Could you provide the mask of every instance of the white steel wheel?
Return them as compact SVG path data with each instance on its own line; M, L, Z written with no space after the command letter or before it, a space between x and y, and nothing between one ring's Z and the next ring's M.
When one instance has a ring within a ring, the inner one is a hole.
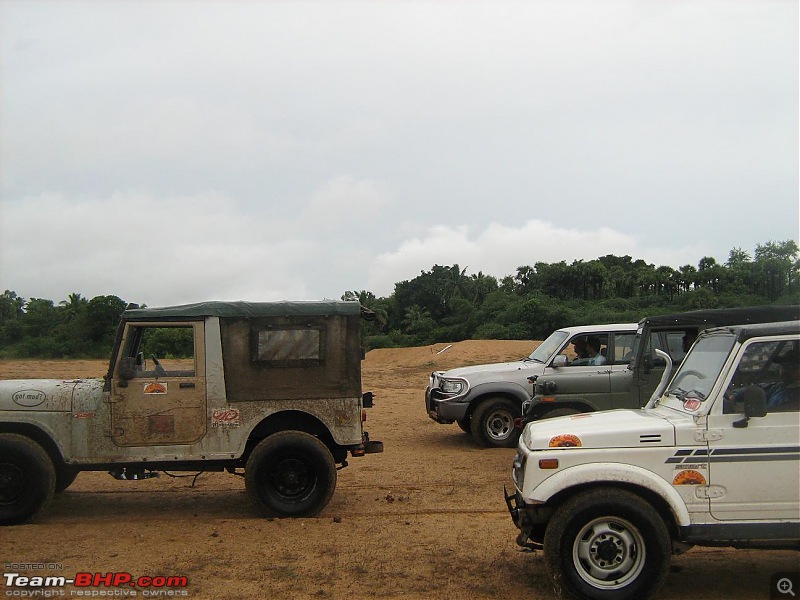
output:
M602 589L618 589L623 588L640 575L646 561L646 546L639 530L624 518L600 517L589 522L580 531L574 541L572 551L573 564L578 575L591 586Z

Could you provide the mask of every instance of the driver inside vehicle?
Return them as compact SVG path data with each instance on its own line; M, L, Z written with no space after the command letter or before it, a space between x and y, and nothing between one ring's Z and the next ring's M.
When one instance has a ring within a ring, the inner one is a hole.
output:
M794 348L773 359L773 362L779 365L779 377L777 381L757 384L765 393L768 412L789 411L797 411L800 407L800 352ZM726 395L726 400L734 403L741 401L744 387ZM726 401L725 413L734 412L733 406Z

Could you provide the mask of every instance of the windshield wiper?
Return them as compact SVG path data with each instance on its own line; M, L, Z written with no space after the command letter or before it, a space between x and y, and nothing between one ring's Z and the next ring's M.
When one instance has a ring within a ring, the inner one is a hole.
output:
M667 393L676 396L680 400L684 400L690 395L700 400L705 400L707 396L701 391L696 389L692 389L688 391L683 390L680 388L673 390L671 390Z

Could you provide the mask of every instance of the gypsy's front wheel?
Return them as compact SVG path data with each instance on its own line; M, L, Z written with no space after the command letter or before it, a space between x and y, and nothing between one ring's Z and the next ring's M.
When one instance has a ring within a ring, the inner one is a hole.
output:
M566 502L556 510L547 527L544 538L544 548L547 567L558 590L574 598L594 600L623 600L648 598L662 585L667 576L671 554L671 540L664 520L652 506L639 496L625 490L610 488L601 488L581 493Z

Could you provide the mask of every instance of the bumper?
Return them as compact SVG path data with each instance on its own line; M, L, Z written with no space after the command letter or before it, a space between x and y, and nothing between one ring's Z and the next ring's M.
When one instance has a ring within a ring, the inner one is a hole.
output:
M362 443L356 446L350 448L351 455L354 457L360 457L369 454L382 453L384 450L384 446L382 441L370 440L368 432L364 431L362 434Z
M425 393L425 402L426 412L431 419L442 424L450 424L458 420L462 420L466 417L469 406L469 402L462 399L456 400L440 398L437 397L437 390L432 390L428 387Z
M517 545L530 550L541 550L543 546L543 540L545 528L552 512L552 508L544 505L538 505L526 504L517 490L510 494L504 485L504 495L506 504L514 524L520 531L516 539Z

